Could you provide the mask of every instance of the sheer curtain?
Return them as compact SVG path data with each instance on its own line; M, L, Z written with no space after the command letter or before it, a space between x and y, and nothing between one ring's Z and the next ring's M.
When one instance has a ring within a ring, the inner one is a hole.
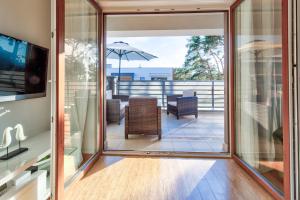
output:
M273 135L274 132L281 127L281 37L280 35L282 30L275 25L280 23L280 17L276 14L275 10L277 9L276 5L276 1L269 1L269 3L263 3L261 0L260 5L262 11L267 10L271 12L262 12L258 22L261 27L261 31L260 35L264 36L264 41L266 46L259 53L259 58L261 63L261 72L263 80L263 84L260 85L262 92L262 98L260 104L266 107L266 119L265 126L264 135L261 136L263 142L260 148L261 148L260 152L262 153L262 159L272 161L275 159L275 151Z
M277 0L245 0L238 7L235 12L235 114L235 120L236 139L237 155L250 166L271 182L280 190L282 190L283 184L283 152L281 108L282 108L282 81L281 72L282 66L281 59L282 55L281 46L281 1Z
M236 95L237 101L236 108L237 132L242 134L237 135L237 151L242 158L248 163L252 166L256 166L259 158L258 145L258 126L256 113L258 112L258 108L256 103L257 89L257 82L255 74L255 66L256 62L255 58L255 54L247 47L250 46L253 41L254 30L253 26L254 24L253 19L254 17L251 11L253 8L253 1L246 1L236 13L236 21L236 32L239 33L238 37L236 39L236 66L235 70L236 76ZM243 10L247 10L248 12L243 13ZM247 39L247 35L252 36ZM244 49L243 46L246 46Z
M98 76L97 69L98 65L97 48L97 11L85 0L66 0L65 13L65 85L65 165L65 178L72 176L82 163L88 159L93 154L97 152L97 115L98 111L97 106L97 80Z

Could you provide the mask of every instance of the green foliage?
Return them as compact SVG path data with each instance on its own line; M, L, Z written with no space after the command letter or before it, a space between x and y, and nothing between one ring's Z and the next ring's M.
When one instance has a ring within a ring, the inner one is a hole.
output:
M177 68L174 73L174 79L177 80L223 80L224 76L223 74L224 68L224 36L192 36L188 41L186 46L188 49L187 55L185 57L185 62L182 68Z

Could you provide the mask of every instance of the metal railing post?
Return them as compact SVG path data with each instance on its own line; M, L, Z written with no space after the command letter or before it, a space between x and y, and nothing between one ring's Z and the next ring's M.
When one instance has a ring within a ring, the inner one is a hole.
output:
M118 80L117 83L117 95L121 94L120 93L120 81L122 80Z
M215 88L214 81L212 81L212 87L211 91L212 95L212 110L215 110Z
M164 109L165 106L165 102L164 101L165 97L164 99L165 93L165 81L163 80L161 81L162 87L162 106Z

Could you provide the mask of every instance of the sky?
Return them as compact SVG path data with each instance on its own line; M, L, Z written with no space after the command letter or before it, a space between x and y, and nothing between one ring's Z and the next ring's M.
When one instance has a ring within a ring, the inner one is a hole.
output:
M185 57L187 50L186 46L189 36L165 36L161 37L111 37L107 38L107 45L117 41L122 41L127 43L133 47L137 48L145 52L149 53L158 57L149 61L130 61L122 60L122 67L166 67L175 68L182 67L184 63ZM107 64L112 64L113 67L118 67L118 60L107 59Z

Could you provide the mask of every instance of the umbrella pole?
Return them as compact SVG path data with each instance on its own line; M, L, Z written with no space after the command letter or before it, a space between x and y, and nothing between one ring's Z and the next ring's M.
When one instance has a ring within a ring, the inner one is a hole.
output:
M119 56L119 66L118 79L118 90L117 88L118 93L117 93L119 96L119 89L120 83L121 69L121 60L122 56L120 54Z

